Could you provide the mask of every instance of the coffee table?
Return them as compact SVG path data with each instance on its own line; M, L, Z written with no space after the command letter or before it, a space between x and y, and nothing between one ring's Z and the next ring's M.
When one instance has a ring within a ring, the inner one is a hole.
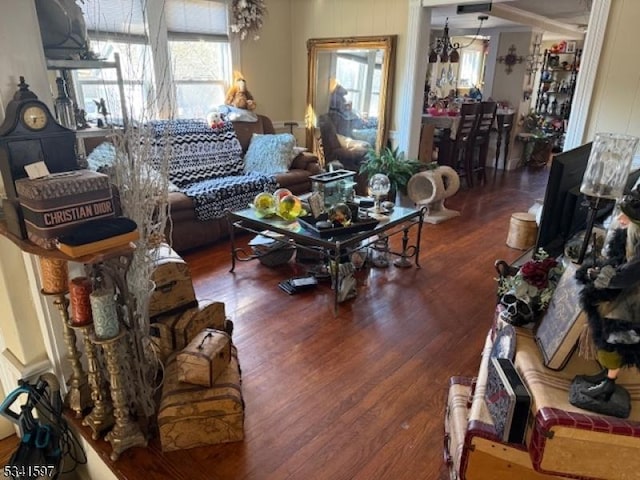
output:
M316 252L320 251L330 264L338 265L341 258L372 245L379 236L384 235L388 237L402 233L402 250L398 252L390 251L387 253L400 257L393 264L402 267L411 267L409 259L413 257L416 268L420 268L419 259L421 232L427 208L416 209L397 206L386 215L387 219L381 221L370 230L341 234L337 228L330 233L334 236L327 236L326 232L322 234L303 226L302 221L286 222L277 217L261 218L257 216L254 209L250 208L226 213L230 235L231 258L232 262L230 272L234 271L237 261L247 261L255 259L260 256L246 252L243 248L235 246L235 233L237 229L263 235L278 241L292 243L298 248ZM331 280L334 291L334 314L338 309L338 291L340 283L340 269L336 268ZM413 227L418 228L415 244L409 246L409 230Z

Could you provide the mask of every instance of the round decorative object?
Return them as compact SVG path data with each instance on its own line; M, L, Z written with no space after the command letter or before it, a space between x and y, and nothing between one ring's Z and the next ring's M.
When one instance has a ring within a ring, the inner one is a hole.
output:
M254 200L253 205L256 211L256 216L263 218L273 216L276 212L276 200L273 194L266 192L261 192L256 196Z
M279 188L273 194L276 199L276 202L278 202L285 197L289 195L292 195L292 193L289 189L283 188Z
M351 210L345 203L339 203L329 209L328 215L330 222L332 222L334 226L347 226L351 224L352 217Z
M407 189L408 195L417 206L427 206L427 213L424 219L426 222L436 224L456 216L460 216L460 212L447 209L444 205L444 200L455 194L458 190L460 186L459 176L453 168L446 166L439 166L437 169L420 172L412 176L407 185Z
M24 109L22 116L22 120L25 126L30 129L36 131L43 130L46 126L48 121L48 117L46 112L41 106L37 105L33 105Z
M373 175L370 179L368 184L369 188L370 194L375 197L380 197L385 195L389 192L391 185L388 176L384 174L379 173Z
M293 195L287 195L280 200L277 204L277 215L284 219L288 221L292 221L301 215L303 210L301 201L297 196Z

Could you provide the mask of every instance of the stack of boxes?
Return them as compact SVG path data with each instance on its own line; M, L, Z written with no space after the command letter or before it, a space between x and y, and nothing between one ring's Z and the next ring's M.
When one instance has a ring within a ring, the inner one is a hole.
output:
M237 352L231 337L233 326L225 314L224 303L205 300L197 301L187 265L170 247L164 245L156 252L156 266L152 278L156 285L150 304L151 322L151 335L158 349L159 355L165 366L162 394L158 415L158 422L162 451L169 451L227 442L243 440L244 406L242 397L240 371Z

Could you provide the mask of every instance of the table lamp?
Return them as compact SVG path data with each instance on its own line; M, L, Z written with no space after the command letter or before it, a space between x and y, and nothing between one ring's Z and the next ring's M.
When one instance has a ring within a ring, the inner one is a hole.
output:
M597 133L594 139L586 170L579 191L587 197L589 210L585 235L577 263L582 264L587 250L600 201L604 199L617 201L623 194L630 171L631 164L639 139L630 135L607 133Z

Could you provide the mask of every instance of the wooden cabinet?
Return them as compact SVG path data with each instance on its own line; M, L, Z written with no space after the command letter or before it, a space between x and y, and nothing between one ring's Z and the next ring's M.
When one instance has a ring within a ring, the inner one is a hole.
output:
M568 53L554 53L545 49L535 105L535 113L541 116L543 122L542 129L553 139L554 147L562 150L566 128L571 112L571 108L582 51L579 49L574 52Z

